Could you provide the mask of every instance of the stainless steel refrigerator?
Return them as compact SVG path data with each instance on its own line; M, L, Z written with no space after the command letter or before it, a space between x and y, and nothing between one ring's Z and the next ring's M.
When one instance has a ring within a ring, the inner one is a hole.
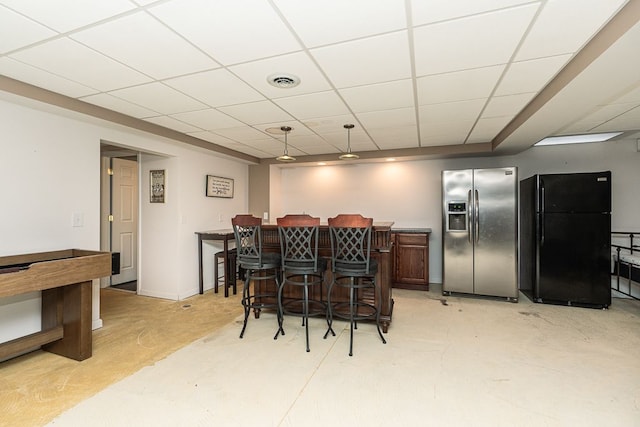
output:
M516 303L519 295L517 280L517 182L517 168L513 167L503 168L442 171L443 232L443 294L460 293L504 297Z
M521 247L520 290L535 302L590 306L604 308L611 304L610 259L611 213L611 171L582 173L535 175L520 182L520 241Z

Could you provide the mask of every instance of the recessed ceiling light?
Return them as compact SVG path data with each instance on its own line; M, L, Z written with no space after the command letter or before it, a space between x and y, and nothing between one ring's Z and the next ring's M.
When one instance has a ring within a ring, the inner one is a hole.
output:
M391 162L397 160L394 158L386 158L386 159L387 162Z
M294 75L285 73L278 73L267 76L267 82L274 87L286 89L295 87L300 84L300 78Z
M534 144L534 146L556 145L567 144L602 142L609 140L623 133L624 132L609 132L607 133L581 134L579 135L571 135L548 137Z

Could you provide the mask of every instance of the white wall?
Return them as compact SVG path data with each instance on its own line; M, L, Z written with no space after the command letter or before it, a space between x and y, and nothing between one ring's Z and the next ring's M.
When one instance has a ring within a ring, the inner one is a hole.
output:
M140 261L139 279L144 294L176 299L185 298L198 292L197 231L230 227L230 219L236 212L246 212L248 204L248 166L241 162L217 156L210 151L194 148L155 136L30 102L24 105L0 99L0 193L3 203L0 212L0 256L73 248L100 250L100 142L105 141L124 145L157 156L146 155L142 157L140 181ZM0 343L40 330L40 295L35 293L8 298L0 298ZM205 174L219 175L235 179L235 195L233 199L209 198L205 196ZM167 169L167 204L149 204L149 169ZM213 254L222 245L207 244L205 250L205 289L211 287ZM72 227L72 213L83 214L84 227ZM102 324L98 312L94 310L94 326ZM94 282L94 298L99 299L99 283Z
M479 168L505 166L517 166L520 180L537 173L557 173L611 170L613 194L612 230L640 230L640 195L636 189L640 181L640 158L635 139L616 142L533 148L515 156L433 160L336 166L281 168L280 194L282 206L280 211L288 213L307 213L325 220L340 213L360 213L380 221L393 220L396 228L419 227L431 228L433 232L430 241L430 282L442 283L441 214L441 171L447 169Z

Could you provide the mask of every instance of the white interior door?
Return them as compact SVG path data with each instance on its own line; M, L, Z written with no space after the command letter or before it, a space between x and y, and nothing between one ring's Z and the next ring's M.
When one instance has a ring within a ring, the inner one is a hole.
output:
M137 280L138 202L138 163L135 161L117 158L112 158L113 175L112 180L112 211L113 219L111 231L111 252L120 252L120 274L112 276L111 284L114 285Z

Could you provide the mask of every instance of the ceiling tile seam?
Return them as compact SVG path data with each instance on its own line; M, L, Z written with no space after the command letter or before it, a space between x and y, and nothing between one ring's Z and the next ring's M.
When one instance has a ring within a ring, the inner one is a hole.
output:
M467 144L472 134L488 105L495 95L496 92L514 62L514 59L533 28L546 4L547 0L543 0L539 5L535 13L524 32L521 36L519 41L512 53L494 86L492 90L486 99L484 104L466 136L464 140L463 144ZM539 88L536 92L535 98L542 88ZM528 4L539 3L537 2L532 2ZM524 5L519 5L516 7L521 7ZM519 112L514 114L517 116ZM525 108L524 106L520 111Z
M326 80L335 94L341 101L370 140L371 140L378 150L382 149L379 146L367 131L349 105L340 94L332 80L328 77L324 70L318 63L315 57L311 54L310 50L306 45L282 12L272 0L267 0L283 23L303 49L304 52L310 60L315 65L319 72ZM331 146L342 152L342 148L336 146L328 141L323 137L315 132L313 129L309 128L311 131ZM332 45L345 43L343 42L330 44Z
M71 38L77 42L77 40L70 37L75 33L77 33L121 18L130 15L137 13L142 9L139 5L127 11L121 12L117 14L82 26L65 32L60 32L41 22L9 7L5 5L1 5L25 18L32 22L36 23L56 33L55 35L21 47L5 53L0 56L8 56L21 51L30 49L62 38Z
M416 124L417 148L423 147L422 142L420 120L419 103L417 82L415 58L415 51L413 17L411 5L411 0L405 0L405 10L407 25L407 34L409 53L409 57L411 72L413 103L414 113Z
M479 16L492 14L497 12L524 7L533 4L545 3L549 0L531 0L533 1L525 2L509 6L495 8L495 9L486 10L479 12L462 15L457 16L437 21L430 22L423 24L415 25L414 28L419 28L447 23Z
M95 92L91 93L77 97L79 99L83 97L96 95L104 92L99 89L77 81L68 78L51 71L29 63L19 59L7 56L7 58L11 60L19 63L31 68L36 69L44 73L52 75L58 78L63 80L83 87ZM1 57L5 55L0 55Z

